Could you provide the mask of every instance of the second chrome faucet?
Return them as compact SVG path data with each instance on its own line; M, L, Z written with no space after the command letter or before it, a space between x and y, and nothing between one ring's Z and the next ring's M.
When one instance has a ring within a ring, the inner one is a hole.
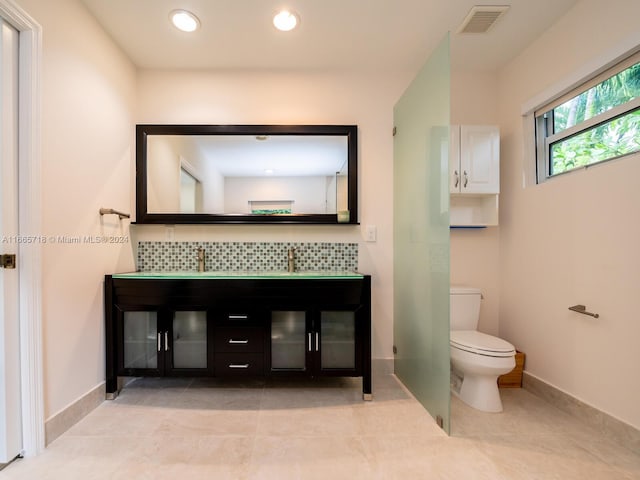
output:
M198 271L199 272L204 272L205 270L205 250L203 247L199 247L197 250Z
M295 272L296 268L295 267L295 251L298 249L295 247L290 247L288 250L288 272L293 273L291 272Z

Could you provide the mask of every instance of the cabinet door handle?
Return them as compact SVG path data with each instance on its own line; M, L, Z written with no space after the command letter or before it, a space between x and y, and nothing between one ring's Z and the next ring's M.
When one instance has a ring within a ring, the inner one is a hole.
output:
M161 334L159 331L157 334L157 351L160 352L161 350Z
M247 339L243 340L239 340L229 339L228 343L231 344L248 344L249 340Z
M455 183L454 186L456 188L458 187L460 182L459 183L460 178L459 174L457 170L454 170Z
M165 346L165 351L168 351L169 349L168 336L168 332L166 331L164 332Z
M246 364L230 364L229 363L228 368L237 369L248 369L250 365L248 363Z
M312 350L312 334L310 333L308 333L308 351L311 352Z
M317 352L319 349L319 334L317 331L315 334L315 351Z
M468 175L466 171L466 170L463 172L464 176L464 188L466 188L468 184Z
M248 319L249 317L248 315L244 314L229 314L228 317L228 319L232 320L243 319Z

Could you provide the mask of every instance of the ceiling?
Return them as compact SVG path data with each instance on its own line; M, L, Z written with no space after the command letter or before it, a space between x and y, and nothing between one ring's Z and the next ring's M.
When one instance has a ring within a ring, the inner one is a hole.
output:
M98 21L138 67L148 69L206 69L360 71L416 72L447 31L451 31L452 69L490 71L500 68L542 33L579 0L381 0L82 0ZM455 34L472 5L489 5L510 5L510 9L487 34ZM180 32L169 23L168 14L172 9L187 9L199 17L202 27L192 35ZM272 25L271 18L282 7L290 8L299 14L301 21L297 30L279 33Z
M260 140L254 135L193 135L179 138L180 140L192 142L195 149L199 150L208 167L212 167L224 177L263 177L271 175L275 177L292 176L334 176L345 167L348 160L348 145L346 136L272 135ZM171 142L172 136L159 136L149 135L147 139L151 148L152 142Z

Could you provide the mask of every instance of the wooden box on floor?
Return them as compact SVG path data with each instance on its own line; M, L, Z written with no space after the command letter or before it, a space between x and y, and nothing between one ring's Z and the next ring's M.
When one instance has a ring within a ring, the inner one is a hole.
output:
M525 354L516 350L515 358L516 364L515 368L512 371L508 373L498 377L498 384L499 388L522 388L522 381L525 358Z

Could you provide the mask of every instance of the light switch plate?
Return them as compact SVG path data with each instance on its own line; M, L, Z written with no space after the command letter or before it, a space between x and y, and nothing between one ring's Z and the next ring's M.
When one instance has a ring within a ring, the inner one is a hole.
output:
M374 225L367 225L365 228L365 241L370 242L376 242L377 240L377 227Z

